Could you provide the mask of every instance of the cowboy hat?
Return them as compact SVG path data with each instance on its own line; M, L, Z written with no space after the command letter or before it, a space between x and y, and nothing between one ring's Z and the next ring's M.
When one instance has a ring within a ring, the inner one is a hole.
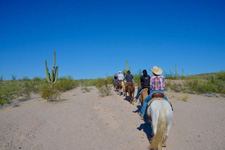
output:
M160 67L154 66L153 69L148 69L151 71L155 74L158 75L162 74L163 71L162 70Z

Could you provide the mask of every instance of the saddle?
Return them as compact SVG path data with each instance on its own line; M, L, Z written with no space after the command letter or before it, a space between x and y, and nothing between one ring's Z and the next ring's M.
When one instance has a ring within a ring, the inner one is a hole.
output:
M155 93L151 96L153 97L149 100L148 105L149 107L153 101L157 99L158 100L163 100L168 101L164 98L164 94L160 93ZM171 106L173 112L173 107L171 102L169 101L168 102Z
M152 93L152 98L149 100L148 105L149 106L155 99L159 100L163 100L168 101L164 98L164 94L160 93L154 93L153 95Z

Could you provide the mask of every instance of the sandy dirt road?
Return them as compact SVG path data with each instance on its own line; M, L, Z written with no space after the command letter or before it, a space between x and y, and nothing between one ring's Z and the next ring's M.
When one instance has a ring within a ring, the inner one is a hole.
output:
M133 105L130 104L120 96L115 93L106 97L100 97L96 88L92 88L91 92L82 93L81 88L77 88L66 92L62 95L62 101L49 103L39 97L34 98L29 101L21 103L19 107L10 107L0 110L0 150L17 150L21 149L26 150L106 150L146 150L149 144L148 140L151 130L150 125L138 116L137 111L140 107L137 102ZM187 102L181 101L185 94L179 94L171 92L167 92L167 96L173 102L174 112L173 125L170 131L167 146L164 150L209 150L214 149L221 150L225 150L225 98L211 98L195 95L189 95Z

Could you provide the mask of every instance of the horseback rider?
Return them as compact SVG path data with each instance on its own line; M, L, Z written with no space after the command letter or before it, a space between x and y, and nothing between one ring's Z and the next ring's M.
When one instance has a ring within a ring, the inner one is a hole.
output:
M117 72L116 74L115 72L114 78L112 82L112 84L116 81L118 80Z
M148 101L151 99L153 94L156 93L162 93L164 96L164 100L165 98L168 102L168 100L164 92L165 84L164 78L161 75L163 71L162 70L162 69L156 66L154 66L153 69L150 69L150 72L151 70L154 76L152 78L151 76L150 83L150 92L149 96L146 97L143 103L140 115L142 117L144 116L147 106Z
M133 85L133 76L130 71L131 70L128 70L126 76L125 75L126 83L126 87L125 88L127 92L127 88L128 84Z
M133 76L130 71L131 70L128 70L126 75L125 77L126 83L125 90L125 100L127 96L126 94L128 94L126 92L128 92L128 85L131 86L133 86Z
M151 87L150 86L150 78L152 78L148 75L146 70L143 70L143 74L140 79L141 83L141 86L137 92L136 98L137 100L142 89L147 88Z
M124 80L124 76L121 71L119 71L117 83L116 81L116 88L118 88L118 83L119 81L123 81Z

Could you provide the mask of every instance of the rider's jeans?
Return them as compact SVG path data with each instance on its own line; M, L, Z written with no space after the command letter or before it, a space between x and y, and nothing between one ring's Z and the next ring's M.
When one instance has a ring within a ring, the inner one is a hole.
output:
M164 98L167 100L168 100L164 92L165 91L156 91L152 90L150 93L145 99L143 103L140 115L143 117L145 113L147 106L148 101L151 99L153 94L156 93L160 93L164 94Z
M140 87L138 91L137 92L136 99L138 99L140 93L143 88L144 87Z

